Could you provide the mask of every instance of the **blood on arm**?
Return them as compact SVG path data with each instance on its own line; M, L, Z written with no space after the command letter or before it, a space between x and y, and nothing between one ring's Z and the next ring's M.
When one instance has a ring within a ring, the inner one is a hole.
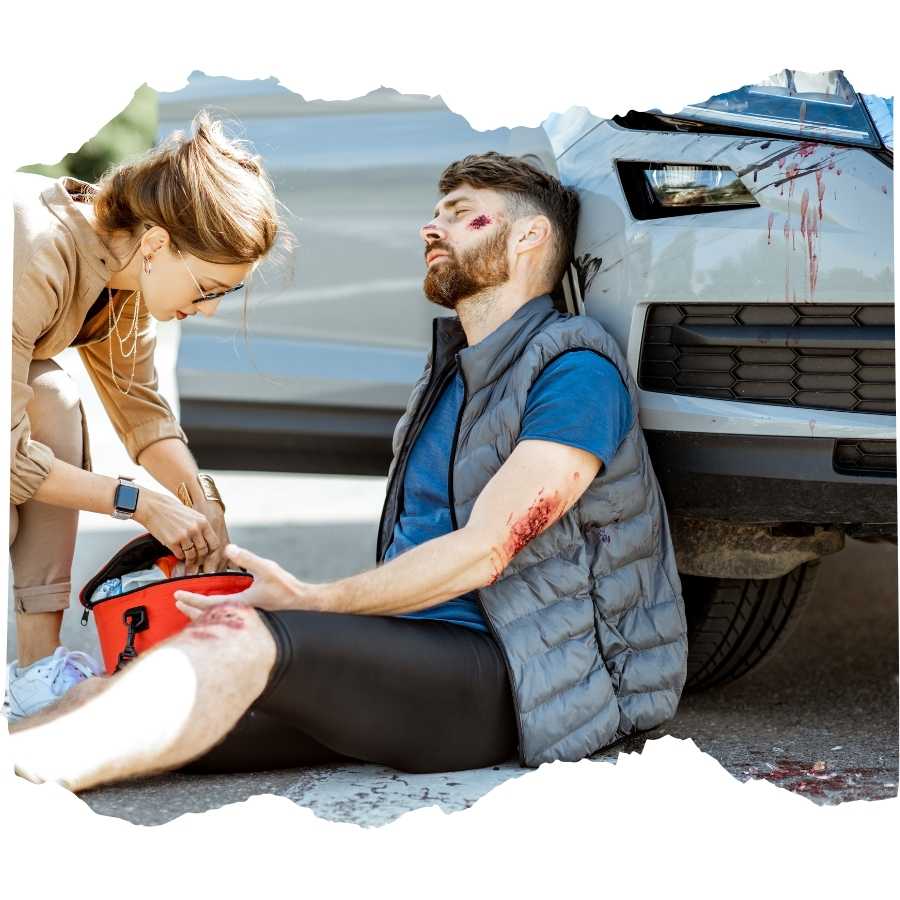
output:
M488 584L494 584L508 564L530 541L559 519L566 509L566 504L556 491L545 497L541 488L536 499L529 507L526 513L514 521L512 512L507 519L508 536L499 548L495 548L492 557L495 572Z

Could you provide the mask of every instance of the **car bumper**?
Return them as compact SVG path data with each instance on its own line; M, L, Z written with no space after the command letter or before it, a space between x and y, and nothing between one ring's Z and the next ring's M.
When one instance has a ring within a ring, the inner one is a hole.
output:
M789 522L880 526L876 531L896 534L897 513L895 441L885 441L878 449L886 452L877 459L881 470L871 474L846 474L847 446L836 456L837 438L702 433L644 429L655 473L663 490L668 514L735 522L778 523ZM894 453L894 475L884 473L884 463Z

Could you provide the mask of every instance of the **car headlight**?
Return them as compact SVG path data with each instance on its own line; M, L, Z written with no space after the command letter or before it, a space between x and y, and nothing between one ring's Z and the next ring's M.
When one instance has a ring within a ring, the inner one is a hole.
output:
M700 164L619 161L617 165L626 195L635 218L645 219L676 215L755 207L760 205L735 172L727 166Z

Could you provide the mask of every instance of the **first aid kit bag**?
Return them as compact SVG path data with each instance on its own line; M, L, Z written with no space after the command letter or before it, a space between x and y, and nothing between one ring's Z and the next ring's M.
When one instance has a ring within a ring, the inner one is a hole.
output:
M183 570L166 547L148 533L136 538L121 548L83 588L79 596L84 609L82 624L86 626L93 612L106 672L113 673L142 652L183 629L191 621L175 605L174 594L177 589L205 595L227 595L242 592L252 584L253 576L243 570L191 575L175 575Z

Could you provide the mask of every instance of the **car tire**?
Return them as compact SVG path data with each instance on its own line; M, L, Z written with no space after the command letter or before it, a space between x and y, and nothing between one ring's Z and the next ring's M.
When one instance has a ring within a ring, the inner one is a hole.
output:
M779 577L771 579L744 579L714 578L686 575L681 576L688 628L688 653L686 690L703 689L735 680L753 669L783 643L797 621L813 590L820 560L812 560Z

